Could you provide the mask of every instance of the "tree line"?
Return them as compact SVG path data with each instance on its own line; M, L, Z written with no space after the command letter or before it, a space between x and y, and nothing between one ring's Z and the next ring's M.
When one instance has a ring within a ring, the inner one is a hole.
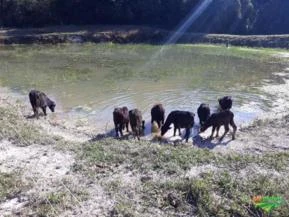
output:
M40 27L52 25L87 25L102 24L125 25L145 25L171 29L175 28L186 16L204 0L0 0L0 26L5 27ZM287 15L289 10L289 0L212 0L212 2L202 15L195 21L189 30L196 32L217 33L248 34L261 34L288 33L289 29L289 16Z
M0 21L3 26L25 27L30 26L37 27L47 25L66 25L73 24L77 25L92 24L130 24L137 25L141 24L146 25L156 25L173 26L177 24L180 20L185 15L197 4L199 0L117 0L0 0Z

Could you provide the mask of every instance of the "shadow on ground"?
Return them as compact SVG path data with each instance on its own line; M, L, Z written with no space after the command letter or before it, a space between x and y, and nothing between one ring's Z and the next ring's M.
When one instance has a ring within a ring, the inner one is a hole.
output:
M217 146L225 146L229 144L232 140L232 139L226 141L212 140L208 138L205 139L199 135L198 135L194 137L193 138L193 145L199 148L204 148L213 149Z

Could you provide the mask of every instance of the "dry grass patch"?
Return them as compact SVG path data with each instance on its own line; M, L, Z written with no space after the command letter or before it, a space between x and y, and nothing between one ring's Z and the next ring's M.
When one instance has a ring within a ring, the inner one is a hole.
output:
M14 106L10 105L12 106L0 107L0 120L1 124L0 133L0 140L4 139L12 142L18 146L27 146L33 144L54 144L54 139L45 134L39 127L37 127L24 117L20 114L21 106L19 105Z
M21 192L24 187L24 185L19 177L20 177L19 174L12 174L4 173L0 172L0 202L4 201L8 198L12 198L14 197Z
M289 172L289 152L274 152L257 155L231 154L224 154L213 152L209 150L196 148L183 144L175 147L170 145L159 144L146 141L138 142L108 138L103 140L85 144L75 149L79 157L74 166L77 172L88 175L99 183L116 203L112 212L114 216L172 216L176 215L193 216L219 216L223 217L236 216L240 217L244 216L266 216L262 211L255 208L250 199L256 195L281 196L285 199L289 198L286 190L289 186L288 177L283 176ZM279 209L274 211L274 215L283 217L288 210L288 206L284 205Z

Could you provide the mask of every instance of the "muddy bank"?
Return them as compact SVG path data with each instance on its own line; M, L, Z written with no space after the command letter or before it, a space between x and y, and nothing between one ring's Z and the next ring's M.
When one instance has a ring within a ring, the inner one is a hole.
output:
M0 30L0 44L31 44L35 43L44 44L71 43L78 43L91 42L96 43L109 42L126 44L124 43L139 43L162 44L174 33L161 29L147 27L125 26L60 26L55 27L20 29L4 29ZM245 36L237 35L209 34L197 33L186 33L178 41L178 43L199 43L222 44L238 46L260 47L277 48L289 48L289 35L249 35Z

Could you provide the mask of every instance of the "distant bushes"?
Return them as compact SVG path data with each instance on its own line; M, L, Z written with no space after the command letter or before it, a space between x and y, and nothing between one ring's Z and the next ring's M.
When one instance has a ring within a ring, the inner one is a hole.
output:
M0 23L4 26L14 26L18 27L29 26L40 26L46 24L51 24L53 17L51 11L50 4L51 6L51 0L0 0L1 5L0 10Z
M0 0L0 23L4 26L15 26L19 27L51 25L68 24L140 24L157 25L174 26L197 4L199 0L116 0L33 0Z
M51 25L66 25L73 24L77 25L92 24L105 24L144 25L157 26L170 29L175 28L188 14L191 10L204 0L0 0L0 26L11 27L37 27ZM199 32L220 33L236 33L240 34L265 33L289 33L289 17L287 13L289 9L289 0L212 0L212 2L202 15L198 18L191 28L191 31Z

